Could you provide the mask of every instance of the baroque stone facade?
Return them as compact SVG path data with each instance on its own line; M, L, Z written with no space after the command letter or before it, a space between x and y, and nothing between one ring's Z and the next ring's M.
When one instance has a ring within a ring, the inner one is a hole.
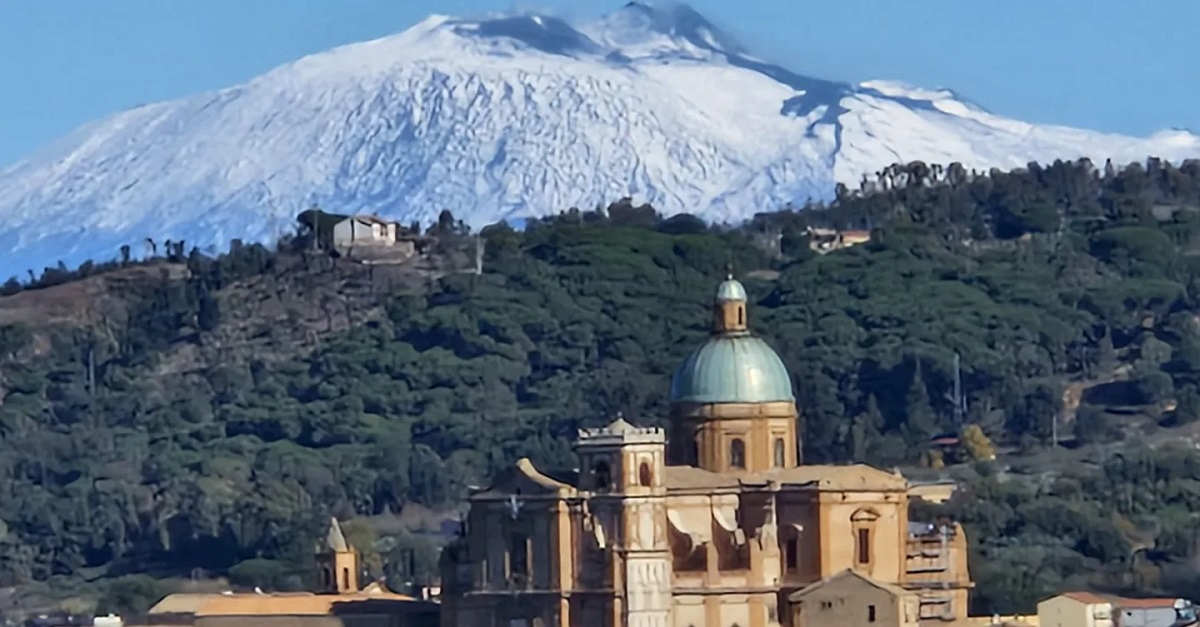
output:
M718 288L713 307L713 334L683 362L672 381L669 429L637 427L620 418L605 428L582 431L577 442L579 471L543 472L524 459L487 489L472 496L464 534L444 550L442 560L442 627L766 627L791 624L809 611L801 606L824 581L874 583L872 590L903 591L905 612L878 610L881 616L905 616L905 621L965 619L970 581L963 530L957 524L927 525L908 521L909 484L902 476L864 465L801 465L796 406L790 376L774 350L749 332L745 288L730 276Z

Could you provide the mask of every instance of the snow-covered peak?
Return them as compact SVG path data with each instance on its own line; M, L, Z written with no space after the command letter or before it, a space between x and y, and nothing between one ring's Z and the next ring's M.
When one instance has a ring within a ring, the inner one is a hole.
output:
M1086 156L1097 162L1200 157L1200 137L1185 131L1167 131L1140 138L1028 123L993 114L947 90L927 90L886 80L853 84L813 78L756 58L687 6L632 3L593 23L578 25L540 15L497 15L477 20L435 15L401 33L304 57L242 84L182 99L143 106L84 126L0 172L0 279L53 265L114 257L122 246L169 239L211 250L235 239L264 242L290 230L294 215L315 203L338 213L370 212L405 222L433 220L445 208L474 227L602 204L624 196L652 203L667 214L687 211L713 221L735 222L764 210L829 196L838 181L852 186L892 162L918 160L983 169Z
M601 47L564 20L558 18L532 14L522 15L499 16L481 21L453 21L448 23L459 36L478 40L486 44L501 41L511 42L526 48L556 55L573 56L584 54L594 54L602 52Z
M1196 146L1198 135L1189 129L1176 127L1157 132L1151 136L1151 140L1164 145L1184 147Z
M742 46L689 6L678 2L649 3L631 2L621 8L593 22L576 26L558 17L531 13L494 14L481 19L470 19L436 16L425 20L397 36L396 40L407 42L418 41L448 47L469 45L472 49L505 56L516 50L527 50L562 56L578 57L585 56L634 59L647 57L706 58L716 55L741 55L745 52ZM445 37L452 34L459 42Z
M948 99L958 99L957 95L951 90L943 88L939 89L926 89L900 81L890 80L871 80L859 84L861 88L875 91L890 97L932 101Z
M741 44L720 30L688 5L675 2L656 4L630 2L622 8L582 28L591 38L628 57L634 58L674 53L702 57L714 54L740 55L745 52Z

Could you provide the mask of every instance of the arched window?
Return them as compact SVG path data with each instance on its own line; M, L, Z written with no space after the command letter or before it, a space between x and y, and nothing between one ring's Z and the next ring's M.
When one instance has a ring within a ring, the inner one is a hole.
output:
M739 438L734 438L730 444L730 465L732 468L745 469L745 445L743 440Z
M653 482L653 477L650 464L646 462L641 462L639 469L639 484L644 487L650 487Z
M343 568L343 590L348 591L351 589L350 576L350 568Z
M786 459L785 442L783 438L776 438L773 445L774 449L773 453L774 455L774 466L780 468L784 467L786 463Z
M593 485L593 489L597 491L606 491L610 489L612 482L611 471L609 465L606 461L601 460L594 463L592 470Z
M745 310L743 306L739 305L737 307L737 322L739 326L745 325Z

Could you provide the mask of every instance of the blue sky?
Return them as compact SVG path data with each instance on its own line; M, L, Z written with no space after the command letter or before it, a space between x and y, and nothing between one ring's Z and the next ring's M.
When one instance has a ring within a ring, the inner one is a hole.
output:
M926 87L949 87L993 111L1030 121L1067 124L1142 135L1167 126L1200 129L1200 43L1195 34L1200 8L1197 0L1156 0L1150 4L1120 0L1055 0L1045 3L1008 0L694 0L689 4L763 56L804 74L841 80L898 79ZM133 106L235 84L302 55L403 30L431 13L465 15L491 11L536 10L581 19L619 8L621 0L156 0L0 0L0 167L84 123Z

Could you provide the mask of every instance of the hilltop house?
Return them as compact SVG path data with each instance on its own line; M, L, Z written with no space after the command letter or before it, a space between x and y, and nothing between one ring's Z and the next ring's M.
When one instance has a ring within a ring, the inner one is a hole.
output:
M412 235L395 222L372 215L359 215L348 217L334 225L332 232L332 241L333 249L343 256L376 261L383 259L399 260L408 258L417 252L423 241L421 237Z
M808 227L804 233L810 237L810 248L814 251L822 254L868 242L872 238L869 230L848 230L842 231L831 229Z
M333 243L338 249L362 245L394 245L397 241L398 225L394 222L388 221L376 216L366 216L360 215L349 217L336 224L333 229Z

